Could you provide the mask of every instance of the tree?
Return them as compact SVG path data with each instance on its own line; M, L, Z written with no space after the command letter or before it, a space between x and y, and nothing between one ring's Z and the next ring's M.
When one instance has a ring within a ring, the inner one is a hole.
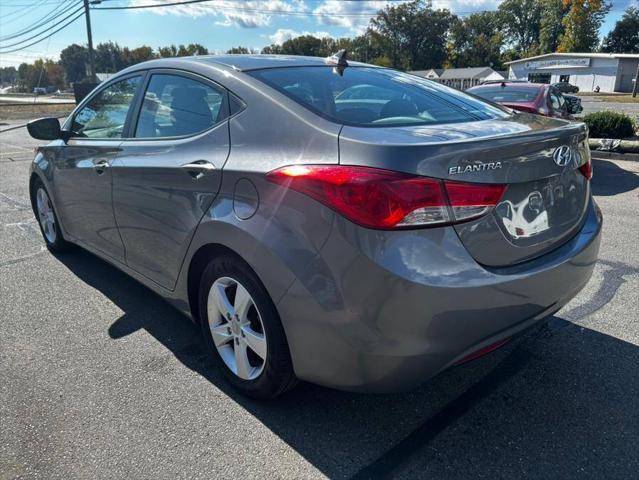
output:
M7 84L11 85L15 84L18 78L18 72L16 68L12 66L4 67L0 68L0 85Z
M58 89L63 89L66 84L65 73L63 67L58 63L51 60L47 60L44 65L48 82L46 86L52 86Z
M540 33L540 53L552 53L556 51L559 45L560 40L564 30L562 20L567 11L566 7L563 0L541 0L542 9Z
M458 19L454 21L450 28L449 34L450 38L448 63L455 67L473 67L491 65L498 69L501 64L500 53L503 41L500 29L500 17L498 13L489 11L473 14L462 20Z
M522 55L528 55L531 49L536 49L539 44L542 12L542 7L539 0L505 0L498 9L506 41L518 52Z
M252 53L248 48L240 46L236 47L233 47L225 52L228 54L247 54Z
M126 66L123 56L123 49L116 43L110 42L96 44L95 55L96 71L100 73L113 73L117 72Z
M65 71L67 82L73 83L81 81L86 78L87 74L86 66L88 61L88 52L85 47L75 44L71 44L60 52L60 60L59 62Z
M143 45L143 46L131 49L125 47L123 50L123 58L125 66L129 66L137 64L146 61L151 60L157 57L153 50L150 46Z
M380 11L370 22L370 34L373 39L380 47L382 55L388 57L393 67L415 70L420 69L441 67L446 59L446 38L448 30L455 17L447 9L433 10L431 0L414 0L400 5L391 5Z
M604 39L603 44L602 51L612 53L639 53L639 8L629 7L622 17Z
M612 4L607 4L601 0L563 0L564 7L568 8L567 14L563 17L562 24L564 28L564 32L560 40L557 51L562 52L592 52L599 43L599 30L607 14L610 10Z

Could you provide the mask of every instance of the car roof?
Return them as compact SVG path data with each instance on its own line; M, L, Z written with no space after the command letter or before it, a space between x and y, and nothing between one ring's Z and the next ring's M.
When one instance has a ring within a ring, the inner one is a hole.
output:
M231 68L238 71L246 71L260 69L288 67L319 66L327 66L332 64L326 62L325 58L319 57L283 55L243 54L230 54L226 55L206 55L187 57L179 57L186 60L205 63L220 65ZM348 60L349 64L355 66L375 66Z

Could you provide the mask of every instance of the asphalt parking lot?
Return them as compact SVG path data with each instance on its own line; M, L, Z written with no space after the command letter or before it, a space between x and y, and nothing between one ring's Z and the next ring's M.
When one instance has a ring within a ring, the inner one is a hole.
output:
M204 354L197 328L148 290L104 262L80 250L56 257L45 249L28 202L27 173L35 143L22 129L0 134L0 478L72 479L77 478L354 478L636 478L639 471L639 220L639 162L594 160L593 190L605 216L601 256L590 284L571 303L538 328L482 359L444 372L414 392L394 395L367 395L344 393L304 384L271 403L248 400L230 390Z

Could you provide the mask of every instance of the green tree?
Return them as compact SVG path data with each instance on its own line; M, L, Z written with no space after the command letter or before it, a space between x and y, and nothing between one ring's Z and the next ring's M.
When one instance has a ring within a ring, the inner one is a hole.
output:
M563 0L541 0L542 10L540 33L540 53L554 53L558 48L564 29L562 20L567 11L566 7Z
M159 47L158 50L159 57L163 58L176 57L178 56L178 50L176 46L175 45L171 45L169 46L163 47Z
M71 44L60 52L60 60L59 62L65 71L67 82L72 83L84 80L87 76L88 51L85 47L77 44Z
M488 11L473 14L464 19L458 19L454 21L450 28L449 34L450 40L448 48L449 54L448 62L451 67L473 67L490 65L498 69L501 65L500 53L503 41L500 25L501 20L498 13Z
M568 11L563 18L562 23L564 30L557 49L560 52L591 52L596 48L599 42L599 30L607 14L610 10L612 4L608 4L601 0L563 0L564 7L568 7Z
M248 54L252 53L248 48L241 46L237 46L239 47L233 47L225 52L228 54Z
M298 37L292 38L284 42L281 47L281 54L294 55L321 56L322 40L311 35L304 35Z
M126 66L123 56L123 49L116 43L112 42L98 43L95 49L95 55L96 71L99 73L113 73L117 72Z
M5 84L12 85L16 83L18 78L18 72L16 68L12 66L4 67L0 68L0 84L4 85Z
M441 67L446 59L446 39L448 30L455 17L446 9L433 10L431 0L414 0L400 5L391 5L380 11L370 22L370 35L379 46L383 57L388 57L393 67L415 70Z
M541 25L542 7L539 0L505 0L498 8L505 39L516 51L523 55L527 55L531 49L536 49L540 41L540 31Z
M629 7L622 17L604 39L603 44L602 51L612 53L639 53L639 8Z

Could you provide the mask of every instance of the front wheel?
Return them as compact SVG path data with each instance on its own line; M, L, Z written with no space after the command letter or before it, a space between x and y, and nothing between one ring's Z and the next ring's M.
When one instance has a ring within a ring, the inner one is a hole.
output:
M214 359L232 385L246 395L258 398L272 398L286 391L296 383L286 336L275 307L266 290L250 267L241 260L231 255L223 255L211 261L203 273L199 293L200 320L205 341Z
M32 193L32 202L34 206L34 211L40 227L42 235L48 249L54 253L59 253L68 250L71 245L65 240L61 231L59 221L48 193L42 181L36 180L33 186Z

